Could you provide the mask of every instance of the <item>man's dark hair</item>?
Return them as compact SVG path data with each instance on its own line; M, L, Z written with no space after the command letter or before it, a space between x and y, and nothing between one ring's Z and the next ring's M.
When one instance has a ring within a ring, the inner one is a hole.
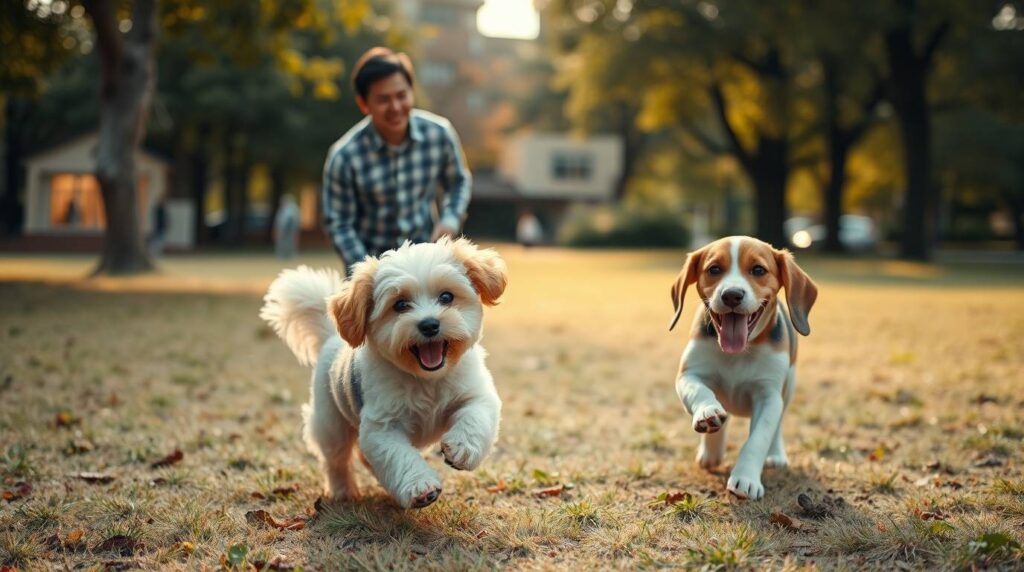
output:
M414 83L414 74L411 62L407 55L403 53L396 53L386 47L374 47L363 54L355 65L352 76L352 82L355 92L365 100L367 96L371 85L375 82L400 72L412 87Z

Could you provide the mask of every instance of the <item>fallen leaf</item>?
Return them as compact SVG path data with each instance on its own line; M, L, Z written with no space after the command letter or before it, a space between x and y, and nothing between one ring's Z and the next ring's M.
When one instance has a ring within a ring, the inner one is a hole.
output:
M115 476L103 473L95 472L81 472L77 473L73 473L69 476L83 480L90 483L107 484L115 480Z
M871 461L880 461L884 459L886 454L886 450L884 446L880 446L873 450L867 458Z
M979 468L984 468L999 467L1003 466L1004 462L1000 459L994 456L990 456L986 458L979 461L974 464L974 467Z
M79 544L82 542L84 535L84 530L80 529L76 529L69 533L66 539L64 544L67 546L74 546Z
M845 504L845 500L841 497L833 498L826 494L822 499L821 503L816 503L808 494L800 493L797 498L797 502L803 511L804 515L813 518L818 519L832 516L837 509L841 509Z
M246 520L253 524L264 524L273 528L277 528L283 530L300 530L305 527L307 520L305 517L294 517L286 521L279 522L265 510L254 510L246 513Z
M941 521L946 520L946 515L939 510L931 511L922 511L919 509L915 509L914 514L923 520L936 520Z
M660 508L664 506L671 506L682 502L692 500L692 494L685 492L677 492L673 493L667 492L662 492L653 500L647 503L652 508Z
M278 496L286 497L300 490L300 487L298 483L293 484L285 487L281 487L273 489L272 494Z
M504 479L499 479L495 485L486 488L487 492L491 493L495 493L504 492L507 488L507 484Z
M664 500L665 505L673 505L685 501L692 499L692 495L690 493L682 492L674 493L667 494Z
M555 486L534 490L534 496L542 498L561 495L565 488L563 485L560 484Z
M176 449L175 451L161 459L152 463L150 468L158 468L173 465L179 462L183 459L184 455L180 449Z
M5 490L2 494L3 499L8 502L11 502L28 496L31 492L33 487L30 483L23 481L14 482L14 488L9 490Z
M810 528L798 520L791 517L780 511L776 511L771 514L769 520L770 522L792 531L806 531Z
M78 418L77 418L69 411L64 410L57 413L55 417L55 425L59 428L67 428L78 424L82 421Z
M185 554L190 555L194 552L195 548L191 542L186 541L182 541L174 545L173 549L180 551Z

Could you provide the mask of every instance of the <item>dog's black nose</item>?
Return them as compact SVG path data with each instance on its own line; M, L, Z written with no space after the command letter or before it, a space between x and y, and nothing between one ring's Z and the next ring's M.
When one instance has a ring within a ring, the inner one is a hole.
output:
M427 318L420 321L417 326L421 334L427 337L432 337L438 334L440 330L440 323L438 319L434 318Z
M744 295L743 290L736 288L729 288L724 291L721 296L723 302L730 308L734 308L742 302Z

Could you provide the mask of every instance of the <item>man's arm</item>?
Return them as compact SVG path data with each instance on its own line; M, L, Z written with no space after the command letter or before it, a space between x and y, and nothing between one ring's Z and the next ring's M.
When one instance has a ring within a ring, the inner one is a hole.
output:
M435 240L446 234L458 234L465 216L471 194L472 177L465 160L464 154L457 134L452 126L448 125L446 129L447 136L446 147L444 156L446 162L441 173L441 182L444 192L440 216L439 220L431 239Z
M368 255L365 247L355 230L355 223L358 205L355 194L355 188L348 165L340 152L329 153L324 169L322 195L323 215L325 228L335 249L342 258L348 275L352 265L363 260Z

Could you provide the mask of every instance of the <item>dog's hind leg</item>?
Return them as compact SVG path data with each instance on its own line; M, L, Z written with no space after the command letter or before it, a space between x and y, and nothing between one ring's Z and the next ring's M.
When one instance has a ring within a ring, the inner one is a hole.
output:
M785 451L785 447L783 435L782 423L780 422L779 426L774 436L765 461L765 467L772 468L785 468L789 466L789 461ZM790 367L784 387L784 412L792 396L795 386L795 368Z
M325 367L323 372L318 366L313 378L310 404L303 406L304 428L304 437L310 451L318 457L325 480L325 494L328 498L336 500L354 500L358 498L358 485L352 466L353 449L358 437L358 431L347 422L341 414L331 396Z
M701 435L701 440L697 450L696 461L704 469L710 470L720 465L724 457L726 445L726 438L727 420L722 422L721 429L714 433L705 433Z

